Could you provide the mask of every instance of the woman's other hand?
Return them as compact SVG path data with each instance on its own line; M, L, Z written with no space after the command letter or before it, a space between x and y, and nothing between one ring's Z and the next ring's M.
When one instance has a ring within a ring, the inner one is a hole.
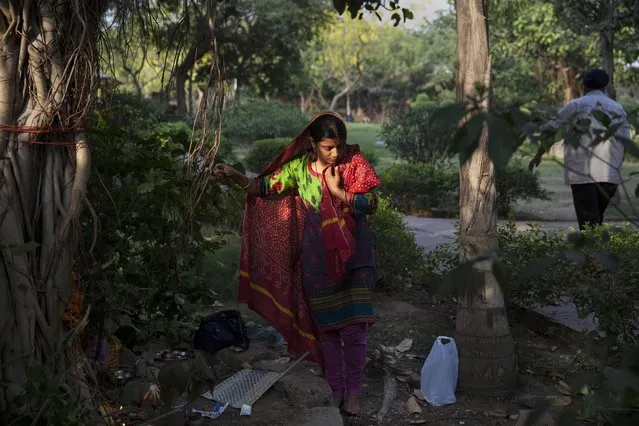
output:
M224 176L229 177L234 175L238 173L234 168L227 164L222 163L218 163L214 166L213 173L217 176Z

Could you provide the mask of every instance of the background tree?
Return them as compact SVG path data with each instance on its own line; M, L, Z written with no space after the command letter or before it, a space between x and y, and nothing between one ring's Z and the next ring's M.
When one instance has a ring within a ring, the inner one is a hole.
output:
M305 54L311 83L325 107L331 110L335 110L340 100L345 97L347 98L346 107L347 113L351 112L348 95L358 87L362 81L367 63L374 52L374 42L379 39L377 26L365 20L346 22L340 18L333 18L330 22L309 47ZM327 89L331 91L330 101L325 98L324 94Z
M365 106L369 114L377 116L378 121L385 121L407 112L408 103L413 103L415 99L421 95L438 104L449 101L454 101L455 75L455 19L453 14L439 15L435 20L416 29L408 29L400 27L392 27L387 24L381 26L373 51L373 55L369 58L361 87L355 94L359 103Z
M491 7L491 50L494 56L495 94L496 101L502 103L524 103L535 102L553 105L565 104L580 95L579 75L587 68L596 64L597 59L595 42L592 37L581 35L567 28L551 3L542 1L496 0Z
M636 29L639 24L639 5L636 0L552 0L565 24L575 32L589 36L598 35L599 41L599 53L601 67L610 75L610 82L606 90L611 98L616 99L615 78L615 46L618 39L618 34L622 34L623 45L621 51L636 53L639 36ZM624 31L627 27L632 31Z
M477 108L466 125L475 127L479 136L467 158L462 158L460 173L460 230L459 237L461 262L471 262L497 250L495 166L489 154L489 134L486 116L481 114L490 110L491 64L488 28L489 0L456 1L457 33L457 97L460 102L474 102ZM456 337L459 354L459 387L469 392L481 394L498 394L512 390L516 383L517 374L515 345L511 334L501 287L491 270L491 261L473 262L472 271L459 295L456 329Z

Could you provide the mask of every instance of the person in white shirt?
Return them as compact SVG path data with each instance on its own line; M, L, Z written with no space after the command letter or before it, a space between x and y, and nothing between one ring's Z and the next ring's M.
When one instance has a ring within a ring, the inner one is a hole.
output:
M609 82L609 76L604 70L596 69L585 74L583 78L584 96L573 100L563 107L555 118L545 126L544 132L552 133L563 128L565 132L575 132L574 123L581 119L587 119L590 123L587 129L576 131L578 143L568 143L564 140L564 182L571 186L574 205L580 230L602 224L606 209L622 181L621 168L624 157L624 140L630 140L630 128L625 111L621 105L607 96L604 91ZM593 114L594 109L603 112L611 119L611 125L619 126L614 135L607 140L594 144L595 138L594 129L605 129L604 125L597 120ZM546 151L542 146L528 166L531 171L540 164L541 158Z

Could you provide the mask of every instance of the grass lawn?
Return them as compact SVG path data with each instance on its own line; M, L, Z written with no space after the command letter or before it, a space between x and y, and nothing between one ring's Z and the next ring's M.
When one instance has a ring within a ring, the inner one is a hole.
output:
M391 164L396 161L395 156L384 146L376 145L377 141L381 140L381 125L377 124L347 123L348 139L349 144L358 144L364 153L374 153L378 158L378 163L376 167L378 171L382 171Z
M544 220L576 220L570 187L564 184L563 167L558 161L551 158L545 158L538 168L540 180L543 188L550 192L551 201L535 200L519 203L514 207L517 217ZM630 172L639 172L639 163L625 162L622 168L622 173L625 180L625 190L620 187L621 200L617 206L610 206L607 211L606 219L622 220L626 214L637 219L639 208L639 201L634 194L635 188L639 182L639 178L630 176ZM523 158L528 161L530 157Z
M349 144L358 144L364 153L372 153L376 155L378 159L378 163L376 169L380 172L391 164L397 161L395 157L385 146L376 144L377 141L381 140L381 125L377 124L347 123L348 141ZM249 145L242 145L234 148L235 153L240 161L244 160L250 147Z

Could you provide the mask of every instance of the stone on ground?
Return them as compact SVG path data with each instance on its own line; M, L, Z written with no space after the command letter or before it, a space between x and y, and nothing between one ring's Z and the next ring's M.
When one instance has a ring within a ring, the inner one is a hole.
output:
M534 424L534 426L555 426L555 421L551 414L547 412L543 413L539 418ZM528 420L531 415L535 410L520 410L520 414L517 422L514 426L524 426L528 424Z
M325 379L316 375L305 365L300 365L288 374L281 378L274 386L275 390L285 395L291 405L301 408L307 408L321 406L330 404L330 398L331 391Z
M334 407L314 407L303 411L301 415L290 423L301 426L342 426L344 423L338 408Z

